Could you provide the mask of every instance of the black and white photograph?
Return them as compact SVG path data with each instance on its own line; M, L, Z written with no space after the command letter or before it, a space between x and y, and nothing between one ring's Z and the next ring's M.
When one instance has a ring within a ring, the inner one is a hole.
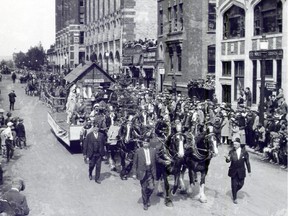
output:
M288 104L288 0L8 0L1 0L0 24L0 216L194 216L288 216L288 174L287 170Z

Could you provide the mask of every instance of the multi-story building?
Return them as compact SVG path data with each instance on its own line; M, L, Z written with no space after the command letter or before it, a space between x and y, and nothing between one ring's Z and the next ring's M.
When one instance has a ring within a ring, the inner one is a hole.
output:
M252 101L254 105L259 104L260 101L261 71L265 74L265 97L272 93L276 95L279 88L283 88L286 99L288 95L288 55L287 51L288 41L288 4L287 0L217 0L217 22L216 45L217 49L216 60L216 94L220 102L227 102L235 105L241 90L249 87L252 93ZM268 46L267 55L262 56L260 49L260 42L264 34L268 41Z
M157 55L158 67L158 80L164 80L163 87L171 91L175 79L176 83L177 91L187 92L187 85L190 80L205 79L207 74L215 74L215 50L216 12L215 8L216 4L216 0L207 0L203 1L195 0L158 0L158 50ZM162 86L161 82L158 86Z
M56 14L56 41L55 46L56 56L56 60L55 64L59 66L60 68L65 69L73 68L85 59L84 33L85 13L85 0L56 0L55 8Z
M157 36L157 1L153 0L86 0L86 23L85 36L86 56L86 60L90 60L94 61L110 74L117 74L122 67L123 52L124 44L130 41L146 40L144 38L155 39Z

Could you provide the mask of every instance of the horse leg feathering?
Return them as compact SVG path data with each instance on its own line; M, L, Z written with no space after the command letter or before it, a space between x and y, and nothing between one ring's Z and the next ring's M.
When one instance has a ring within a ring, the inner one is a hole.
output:
M204 191L205 187L205 184L200 184L200 202L202 203L206 203L207 202L207 198Z

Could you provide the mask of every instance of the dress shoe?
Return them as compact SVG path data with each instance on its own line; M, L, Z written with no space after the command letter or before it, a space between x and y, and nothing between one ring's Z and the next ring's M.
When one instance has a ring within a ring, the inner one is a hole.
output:
M100 180L96 180L94 181L98 184L101 184L101 181Z
M92 175L89 175L89 179L92 180Z
M148 201L147 204L148 207L152 206L151 205L150 201Z
M144 204L143 207L144 210L148 210L148 205Z
M235 204L238 204L238 202L236 198L235 200L233 200L234 205Z

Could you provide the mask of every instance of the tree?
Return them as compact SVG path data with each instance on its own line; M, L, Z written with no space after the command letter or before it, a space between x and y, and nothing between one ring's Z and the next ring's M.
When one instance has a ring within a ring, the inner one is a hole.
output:
M41 42L38 46L32 47L30 48L26 54L28 61L28 67L34 70L38 70L45 64L47 60L46 59L46 55L44 50L41 44Z
M22 68L23 70L24 66L27 66L27 61L26 63L27 59L26 54L20 51L19 53L15 53L14 56L15 56L14 60L15 66L18 68Z

